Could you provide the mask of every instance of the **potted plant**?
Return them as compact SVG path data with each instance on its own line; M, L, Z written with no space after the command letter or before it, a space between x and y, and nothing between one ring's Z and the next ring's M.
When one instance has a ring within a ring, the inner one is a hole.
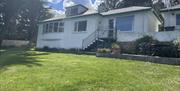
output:
M101 48L97 49L97 51L96 56L99 57L106 57L110 56L111 52L111 50L107 48Z
M119 55L121 53L121 49L119 45L117 43L113 43L112 46L112 54L115 55Z

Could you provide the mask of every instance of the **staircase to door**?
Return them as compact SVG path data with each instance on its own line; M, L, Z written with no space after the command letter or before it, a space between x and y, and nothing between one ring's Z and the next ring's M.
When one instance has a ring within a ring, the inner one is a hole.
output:
M116 34L116 30L114 29L109 29L107 30L98 30L94 32L86 38L84 39L82 45L82 49L86 51L96 51L97 48L107 48L111 47L111 44L116 41L116 36L117 38Z

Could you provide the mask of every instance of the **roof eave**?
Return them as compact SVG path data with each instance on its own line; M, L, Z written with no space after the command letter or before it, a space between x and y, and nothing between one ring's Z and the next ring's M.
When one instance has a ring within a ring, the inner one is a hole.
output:
M152 8L148 8L148 9L137 10L135 11L123 12L111 14L103 15L102 13L103 16L107 16L119 14L131 13L143 11L150 10L152 10Z
M41 21L38 23L43 23L56 21L67 19L76 18L80 17L85 16L98 15L99 15L103 16L99 13L93 13L95 14L82 15L70 17L68 17L60 19L51 20L47 21L49 20L45 21Z

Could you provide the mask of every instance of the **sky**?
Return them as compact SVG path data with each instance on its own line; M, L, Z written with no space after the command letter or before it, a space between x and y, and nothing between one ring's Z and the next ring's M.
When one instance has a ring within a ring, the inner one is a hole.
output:
M66 7L76 4L80 4L84 5L88 7L92 7L97 8L97 4L98 6L101 0L44 0L48 2L49 2L49 7L53 8L55 10L59 13L63 13L65 9L65 7Z
M76 4L80 4L84 5L88 7L92 7L96 9L99 4L100 4L101 0L43 0L49 2L49 5L48 6L54 9L55 12L60 14L64 13L65 9L65 7L66 7ZM168 0L162 0L165 2L166 1L170 1Z

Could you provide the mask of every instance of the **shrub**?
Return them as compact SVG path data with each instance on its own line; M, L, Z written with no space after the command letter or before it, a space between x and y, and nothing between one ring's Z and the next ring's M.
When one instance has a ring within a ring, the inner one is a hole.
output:
M150 36L145 36L141 38L136 40L136 53L139 54L148 55L152 55L151 51L151 47L153 44L157 44L159 41Z
M173 44L176 46L180 46L180 38L175 40L174 39Z
M111 50L107 48L101 48L103 49L98 49L97 52L100 53L111 53Z
M111 47L114 49L119 49L120 47L117 43L113 43Z

